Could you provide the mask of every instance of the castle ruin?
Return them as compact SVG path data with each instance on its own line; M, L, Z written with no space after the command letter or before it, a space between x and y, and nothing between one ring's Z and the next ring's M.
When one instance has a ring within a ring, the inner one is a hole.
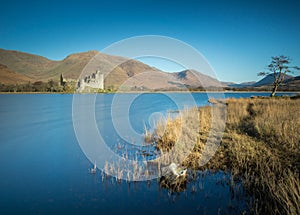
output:
M85 91L85 89L104 89L104 74L102 74L98 69L97 71L93 73L90 75L86 76L82 79L80 79L78 80L77 89L80 93L81 92Z

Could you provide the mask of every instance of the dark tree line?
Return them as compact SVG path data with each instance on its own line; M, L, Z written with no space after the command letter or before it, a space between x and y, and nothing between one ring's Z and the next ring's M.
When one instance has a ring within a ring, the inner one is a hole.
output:
M60 93L68 92L70 93L74 92L75 89L73 85L71 84L65 84L62 86L59 81L50 80L46 82L41 81L31 82L30 82L22 84L4 84L0 83L0 92L62 92Z

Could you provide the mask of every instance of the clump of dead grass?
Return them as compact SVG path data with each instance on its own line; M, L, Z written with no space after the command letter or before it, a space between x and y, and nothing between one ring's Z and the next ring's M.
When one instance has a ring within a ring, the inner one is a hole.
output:
M187 141L196 140L192 152L184 160L183 165L196 169L225 170L231 171L233 177L241 179L248 192L252 194L254 199L253 208L253 213L292 214L300 214L300 182L299 178L300 162L300 99L281 98L277 99L267 98L254 98L252 99L228 99L221 104L227 104L227 113L226 128L224 132L222 142L215 155L209 162L204 165L199 161L205 156L204 149L208 142L212 132L218 132L213 123L217 124L222 122L213 121L213 113L212 109L219 105L217 101L211 106L200 108L197 115L200 125L190 128L189 117L183 117L190 112L186 110L176 118L169 118L164 122L159 122L155 131L152 136L157 144L157 148L161 151L166 152L170 151L179 142L183 148ZM220 116L223 114L220 107ZM193 110L195 118L195 107Z

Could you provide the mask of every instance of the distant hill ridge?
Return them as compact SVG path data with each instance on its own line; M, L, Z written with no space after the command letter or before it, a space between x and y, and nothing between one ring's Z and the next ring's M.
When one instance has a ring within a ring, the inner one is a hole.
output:
M192 69L188 69L180 72L170 73L165 72L136 60L133 60L118 56L114 56L101 53L95 50L84 52L71 54L62 60L57 61L48 59L44 57L19 51L0 49L0 83L7 84L20 84L30 82L54 80L58 81L61 74L68 80L77 80L84 69L91 59L96 59L94 67L88 68L93 72L98 69L105 74L104 86L108 87L119 88L120 86L124 89L151 89L149 90L166 89L175 90L179 89L190 88L194 89L212 87L243 88L256 88L260 89L271 85L274 79L272 75L269 75L257 82L247 82L239 84L228 82L221 83L217 80ZM300 89L300 78L286 75L284 84L285 88ZM118 67L114 68L115 64Z
M26 76L32 80L40 80L45 81L49 79L57 79L61 73L65 74L66 76L75 77L75 74L79 74L92 57L96 55L98 51L92 51L70 55L61 61L53 61L41 56L25 53L23 52L0 49L0 63L6 65L10 69L18 73Z
M274 74L270 74L264 77L260 80L256 82L246 82L238 84L232 83L230 83L226 86L230 87L237 88L263 88L271 86L273 86L274 78ZM281 86L285 89L285 88L296 89L294 90L299 89L300 91L300 80L299 82L300 76L296 76L296 77L286 74L285 73L284 80Z
M19 83L25 83L30 81L31 79L28 77L21 74L15 72L9 69L6 65L0 64L0 83L12 84Z
M270 85L274 83L275 77L274 79L274 74L269 74L259 81L253 84L253 86L259 86ZM284 75L284 80L285 82L294 77L287 74Z
M97 68L106 75L105 80L105 86L113 86L116 88L122 85L126 88L163 89L181 89L187 87L200 87L199 79L202 80L203 86L217 86L219 82L217 80L193 70L187 70L175 73L167 73L136 60L132 60L122 57L109 55L95 51L91 51L72 54L60 61L54 61L41 56L25 53L23 52L0 49L0 64L4 65L12 72L9 76L5 76L4 68L0 68L2 74L0 82L5 83L22 83L30 81L48 81L49 79L58 80L61 74L67 79L72 79L77 80L81 72L91 59L97 55L96 61L97 67L90 69L92 70ZM109 71L112 65L119 65L111 71ZM12 74L15 74L15 81L12 80ZM125 81L131 78L133 80Z

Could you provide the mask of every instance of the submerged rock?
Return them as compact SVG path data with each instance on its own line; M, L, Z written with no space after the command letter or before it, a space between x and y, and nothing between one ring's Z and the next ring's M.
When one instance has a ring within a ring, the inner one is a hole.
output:
M173 175L175 178L182 177L186 176L187 169L185 167L181 166L178 165L172 162L169 166L163 167L161 168L161 172L162 174L160 175L164 176Z
M178 165L174 163L172 163L168 166L162 167L161 170L160 186L164 188L166 188L172 191L173 192L180 192L185 190L186 189L187 179L187 173L186 175L187 170L186 168Z

